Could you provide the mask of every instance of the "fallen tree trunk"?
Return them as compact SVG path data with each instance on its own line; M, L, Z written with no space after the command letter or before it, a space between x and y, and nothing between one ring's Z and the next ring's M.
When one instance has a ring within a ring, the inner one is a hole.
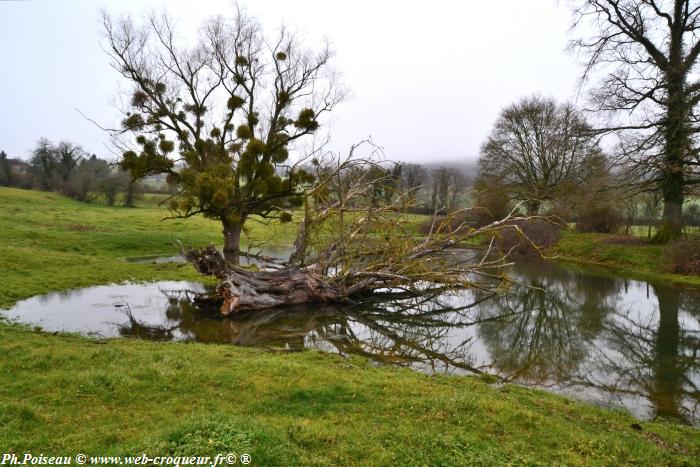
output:
M338 248L335 243L324 249L305 267L287 263L271 263L271 268L255 271L246 269L226 261L219 251L212 245L200 250L180 246L182 254L200 273L216 277L219 281L216 296L205 300L220 303L220 311L224 316L236 312L318 302L345 302L357 296L371 294L381 289L383 294L425 295L435 291L468 288L495 291L503 281L509 281L502 269L510 265L506 260L509 254L498 254L492 259L493 237L480 259L474 255L467 257L454 257L446 253L456 244L455 237L464 240L478 235L497 234L504 229L512 229L528 241L517 224L506 224L510 216L480 229L459 230L442 235L432 233L425 239L417 240L408 234L403 241L383 242L377 238L365 237L357 248ZM522 218L511 218L516 221Z
M227 315L235 311L255 310L287 305L294 305L313 302L330 302L343 300L345 296L340 290L309 270L291 266L280 270L260 271L250 271L225 262L218 250L211 245L203 250L183 249L183 255L200 273L217 277L220 283L217 288L218 298L221 302L221 314Z
M296 305L317 302L340 302L347 301L353 296L372 293L377 288L390 289L384 292L385 297L393 294L400 295L415 295L419 293L413 286L416 279L387 271L358 271L342 276L324 276L317 273L315 266L303 267L287 265L282 268L258 271L247 270L233 263L227 262L221 254L212 244L201 250L180 247L183 255L201 274L215 276L219 281L215 297L199 298L203 301L221 302L220 311L225 316L234 312L265 309L280 306ZM434 287L427 287L422 290L423 294ZM394 286L397 291L390 291Z
M317 302L343 302L357 296L370 294L379 289L383 289L382 297L386 298L390 296L412 296L426 294L431 292L469 286L469 283L460 274L465 271L461 268L456 276L444 262L444 272L439 275L440 281L428 281L419 288L415 286L418 281L415 277L398 274L386 268L378 271L361 270L342 275L326 276L317 273L315 265L303 268L288 264L282 268L257 271L247 270L233 263L228 263L213 245L200 250L180 247L183 255L201 274L215 276L219 281L215 296L200 297L201 301L220 303L220 312L225 316L234 312L265 309L273 307L295 305ZM422 257L429 252L423 250L420 255L413 254L410 258ZM451 246L453 242L443 243L440 250Z

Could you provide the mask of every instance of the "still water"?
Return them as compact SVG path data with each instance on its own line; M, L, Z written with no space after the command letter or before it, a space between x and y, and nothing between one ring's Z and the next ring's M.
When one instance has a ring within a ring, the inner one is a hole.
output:
M363 355L381 363L405 366L431 373L490 373L504 380L542 388L605 406L626 408L640 418L672 417L700 426L700 291L663 283L651 283L612 276L603 271L541 262L523 261L514 266L513 275L524 286L514 286L507 294L495 297L468 291L428 298L370 302L359 305L318 305L245 313L224 319L216 316L216 311L195 306L191 298L205 289L198 283L176 282L100 286L30 298L1 314L7 318L53 331L78 332L96 337L132 336L149 339L211 342L295 350L312 348L335 353Z

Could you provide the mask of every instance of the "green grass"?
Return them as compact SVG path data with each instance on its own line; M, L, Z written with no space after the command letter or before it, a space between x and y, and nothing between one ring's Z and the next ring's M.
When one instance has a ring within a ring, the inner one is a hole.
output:
M664 421L641 422L642 431L630 427L636 421L626 413L601 409L557 396L511 385L495 386L492 378L428 376L405 369L376 368L363 358L345 358L314 352L286 353L219 345L164 343L119 339L98 342L76 336L52 335L0 322L0 452L69 455L84 453L95 455L188 455L249 452L255 465L448 465L499 464L638 465L696 465L700 454L700 437L696 429ZM0 282L0 304L5 305L36 293L127 279L194 279L190 266L129 263L127 257L174 253L173 239L197 245L220 241L219 225L203 219L159 222L166 212L153 207L128 209L79 204L53 194L0 188ZM254 240L289 242L292 226L261 228L251 223Z
M199 217L187 219L161 220L169 215L166 210L155 207L124 208L80 203L52 193L4 188L0 188L0 308L7 307L19 300L33 295L50 291L129 280L176 279L200 278L188 264L137 264L126 259L155 255L172 255L178 253L174 242L180 239L185 245L204 246L210 242L220 244L222 240L221 227L217 222ZM257 243L280 244L292 242L295 227L291 224L265 226L253 220L246 224L250 235Z
M18 452L54 454L83 452L96 455L163 454L184 455L248 452L256 465L468 465L480 464L657 465L693 465L700 456L700 437L695 429L664 422L642 422L642 432L630 427L636 421L626 414L591 407L556 396L511 385L496 387L476 377L430 377L405 369L375 368L360 358L349 359L312 352L290 354L215 345L163 343L128 340L93 341L73 336L47 335L0 323L0 447Z
M658 227L652 226L650 230L649 227L644 225L632 225L629 230L629 235L637 237L646 240L654 237L658 231ZM700 227L692 226L686 226L682 229L686 235L695 235L700 234Z
M662 280L691 285L700 285L700 276L687 276L666 272L667 268L664 258L664 250L665 246L648 243L638 244L620 244L614 242L625 238L617 235L593 233L582 233L571 231L564 231L560 241L548 251L548 255L554 255L563 260L605 266L643 279Z

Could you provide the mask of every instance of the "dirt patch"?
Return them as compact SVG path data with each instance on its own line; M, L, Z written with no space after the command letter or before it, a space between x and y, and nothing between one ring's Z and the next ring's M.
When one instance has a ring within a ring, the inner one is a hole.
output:
M76 223L77 224L72 224L68 226L68 230L76 232L88 232L105 231L105 229L94 226Z

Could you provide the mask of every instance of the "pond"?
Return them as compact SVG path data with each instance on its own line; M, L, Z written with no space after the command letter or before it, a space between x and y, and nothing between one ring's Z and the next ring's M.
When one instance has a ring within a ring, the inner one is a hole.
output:
M2 314L10 319L52 331L78 332L95 337L133 336L147 339L193 341L267 347L291 351L311 348L334 353L362 355L380 363L405 366L429 373L492 374L504 380L542 388L608 407L624 407L640 418L671 417L698 425L700 421L700 292L670 284L647 282L616 277L602 270L523 260L513 268L513 275L523 286L514 286L507 294L495 297L467 291L427 298L369 302L358 305L316 305L245 313L226 318L217 317L216 311L195 306L191 298L205 289L198 283L170 282L100 286L35 297L21 302Z

